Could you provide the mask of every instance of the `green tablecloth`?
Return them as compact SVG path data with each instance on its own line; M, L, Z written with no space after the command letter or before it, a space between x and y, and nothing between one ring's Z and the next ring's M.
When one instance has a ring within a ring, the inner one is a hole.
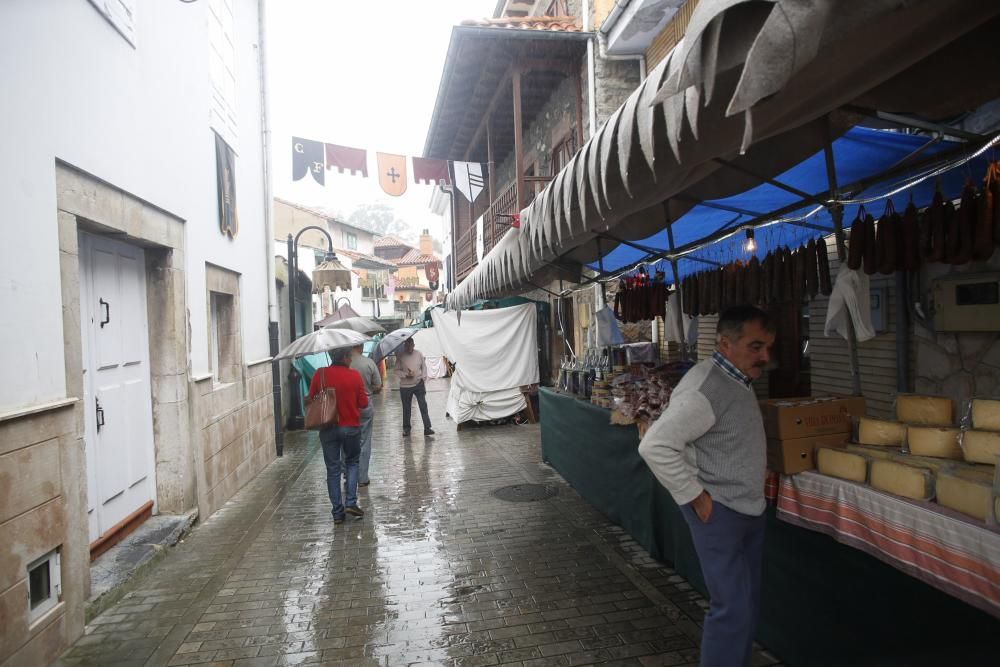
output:
M860 551L837 542L828 536L779 521L769 508L762 578L763 591L758 640L789 665L906 665L1000 665L1000 623L988 615ZM669 493L658 483L637 453L638 435L636 428L610 425L608 411L542 387L539 393L543 457L587 500L624 529L655 558L668 563L706 597L707 591L687 525Z

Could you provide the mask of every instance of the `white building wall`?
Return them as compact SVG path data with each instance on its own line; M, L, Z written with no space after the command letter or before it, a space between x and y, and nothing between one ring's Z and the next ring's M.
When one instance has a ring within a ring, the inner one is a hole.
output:
M268 356L266 260L263 226L259 90L257 84L257 13L255 0L234 0L238 77L237 203L240 222L239 236L232 242L218 231L214 139L210 125L208 3L138 2L135 9L135 48L87 0L16 1L0 3L0 88L6 97L0 108L3 148L0 152L0 200L5 204L0 229L8 242L0 246L0 298L6 315L0 323L0 411L48 402L65 396L55 172L56 160L64 161L185 220L187 300L190 315L192 375L209 372L204 271L205 261L241 273L243 350L247 362Z

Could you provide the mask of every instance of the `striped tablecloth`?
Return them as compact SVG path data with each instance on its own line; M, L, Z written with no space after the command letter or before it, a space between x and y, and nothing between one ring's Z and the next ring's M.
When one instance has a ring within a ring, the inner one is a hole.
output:
M777 516L784 521L827 534L840 542L864 551L902 571L1000 618L1000 531L929 502L912 501L878 491L866 486L810 472L806 472L791 476L782 476L778 497Z

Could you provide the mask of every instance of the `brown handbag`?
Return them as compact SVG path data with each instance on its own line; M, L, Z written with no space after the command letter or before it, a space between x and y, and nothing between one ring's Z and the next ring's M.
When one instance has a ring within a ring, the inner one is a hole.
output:
M338 421L336 390L332 387L325 387L325 369L319 369L321 384L319 392L311 398L306 398L304 425L307 430L322 430L337 425Z

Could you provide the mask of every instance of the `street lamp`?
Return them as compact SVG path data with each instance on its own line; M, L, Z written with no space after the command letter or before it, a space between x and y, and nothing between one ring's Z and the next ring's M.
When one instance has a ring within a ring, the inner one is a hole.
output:
M325 237L328 243L328 249L324 257L324 261L317 266L312 273L313 289L319 291L328 286L332 291L339 287L345 290L351 290L351 271L343 266L338 260L333 248L332 238L327 230L318 226L310 225L300 230L294 237L290 233L287 238L289 266L289 301L290 343L297 339L295 289L298 270L298 242L303 233L310 230L320 231ZM291 363L289 375L290 404L289 409L289 428L293 430L302 428L304 424L300 408L300 397L297 371Z

